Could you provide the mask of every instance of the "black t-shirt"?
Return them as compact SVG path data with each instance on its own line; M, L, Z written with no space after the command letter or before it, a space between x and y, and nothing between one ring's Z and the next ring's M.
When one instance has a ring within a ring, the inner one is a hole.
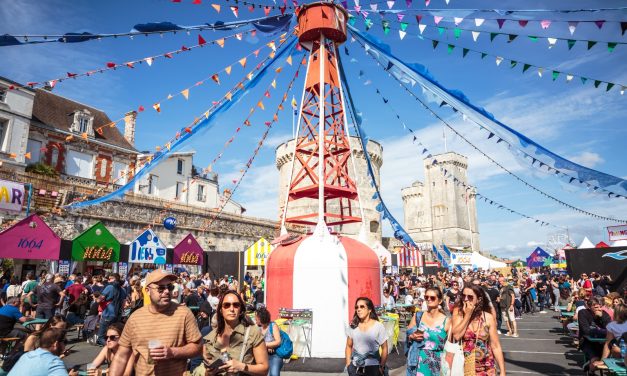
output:
M197 307L199 306L200 300L199 296L197 294L191 293L193 294L188 295L185 300L185 305L188 307L192 306Z
M59 302L60 296L61 288L55 284L51 283L45 283L36 288L35 293L37 295L38 307L45 309L50 309L54 307Z
M88 316L97 316L98 314L98 310L99 306L98 302L92 302L89 309L88 314Z
M495 288L497 287L487 287L489 288L485 288L485 290L493 305L494 306L496 307L497 305L497 298L498 298L500 294L498 289Z
M448 296L451 303L455 302L457 296L459 292L459 291L456 293L451 290L449 290L446 292L446 296Z
M257 289L254 294L254 299L256 304L260 304L259 303L263 304L264 302L264 294L263 290L259 289Z
M546 282L543 280L538 280L536 284L538 291L545 291L547 286Z

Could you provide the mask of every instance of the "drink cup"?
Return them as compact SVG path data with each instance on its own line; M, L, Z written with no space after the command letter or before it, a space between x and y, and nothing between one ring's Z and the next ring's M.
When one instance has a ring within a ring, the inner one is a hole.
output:
M162 346L162 345L161 341L157 339L153 339L148 341L148 348L149 350L147 362L149 364L154 364L154 360L152 358L150 354L150 350L153 349L157 348Z

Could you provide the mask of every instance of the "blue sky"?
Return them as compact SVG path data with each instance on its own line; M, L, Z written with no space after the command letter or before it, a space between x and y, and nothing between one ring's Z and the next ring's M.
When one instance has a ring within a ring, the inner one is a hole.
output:
M374 25L370 31L391 45L394 54L406 61L424 64L445 87L462 90L473 103L483 106L498 119L559 154L587 166L625 178L627 170L624 148L627 137L627 96L620 95L618 86L606 93L603 88L595 89L590 81L583 86L578 78L567 84L563 72L554 83L548 71L540 79L534 67L522 75L522 62L627 85L627 46L619 45L611 54L601 42L589 50L580 41L569 51L564 40L549 50L546 38L532 43L525 35L627 43L616 21L627 20L627 12L515 14L533 20L523 29L514 21L507 21L499 31L494 14L468 14L459 27L483 31L475 43L467 30L456 40L451 30L440 36L430 15L425 14L422 22L428 26L423 37L442 41L435 51L429 40L420 40L414 11L404 11L408 23L407 35L401 42L395 15L388 15L392 30L384 37L379 15L371 15ZM137 148L151 151L204 111L246 73L236 61L256 49L262 48L269 39L260 36L257 40L228 40L223 48L210 46L156 61L151 67L140 66L59 83L54 92L105 110L113 120L142 104L148 109L138 117ZM382 106L374 88L378 88L407 124L417 131L419 138L433 153L443 152L442 125L396 85L355 43L348 43L349 56L343 56L357 107L363 112L365 131L385 147L381 189L384 200L400 222L403 217L400 189L423 177L419 151L388 108ZM187 25L234 20L228 2L203 0L199 6L187 0L177 5L165 0L87 2L86 1L5 1L0 9L0 34L59 34L84 31L108 33L129 31L135 23L166 21ZM111 39L73 44L52 44L8 47L0 49L0 74L20 82L41 81L104 67L108 61L122 63L196 44L198 33ZM523 187L447 130L448 149L469 156L469 179L483 194L511 208L566 228L577 244L587 235L594 242L607 239L606 223L573 212ZM195 164L205 168L244 119L250 107L263 98L267 110L256 113L213 169L220 174L221 188L231 188L231 182L247 162L296 67L287 66L270 98L262 97L272 75L218 121L214 129L197 137L185 147L197 151ZM627 200L607 199L586 193L518 163L509 152L446 108L437 111L486 153L535 185L566 202L601 215L627 217ZM560 229L544 227L481 202L477 203L482 247L499 256L526 257L536 245L543 245ZM285 110L235 197L254 216L277 219L278 176L274 163L274 148L291 135L291 113ZM191 90L188 101L179 96L162 104L160 115L150 108L152 104L220 71L221 86L210 81ZM494 8L496 3L487 1L433 0L427 9ZM601 30L591 23L580 23L571 38L566 22L553 22L547 31L540 28L540 20L608 20ZM573 9L572 2L561 1L525 1L524 9ZM462 60L461 46L506 58L498 67L493 56L482 59L472 51ZM490 43L489 30L522 35L509 44L502 35ZM262 9L251 12L240 5L240 19L263 17ZM202 36L209 41L235 33L203 31ZM498 9L520 9L520 2L500 1ZM577 1L576 8L596 8L599 1ZM604 0L603 7L619 7L625 2ZM452 17L446 18L439 25L453 29ZM446 42L458 45L451 55L447 53ZM223 5L220 15L211 7L211 2ZM404 1L398 0L393 9L406 9ZM222 70L231 63L233 67L230 77ZM473 18L487 19L478 29ZM509 59L518 60L518 66L510 70ZM424 8L424 2L414 1L413 8ZM369 1L360 1L364 10L370 10ZM356 26L363 31L363 20L358 20ZM450 15L466 16L460 10ZM302 89L302 77L295 86ZM249 68L258 61L252 57ZM388 8L383 1L378 9Z

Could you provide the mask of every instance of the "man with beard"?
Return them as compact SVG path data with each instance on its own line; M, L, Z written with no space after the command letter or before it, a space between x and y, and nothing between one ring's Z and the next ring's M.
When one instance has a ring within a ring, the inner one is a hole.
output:
M100 304L103 308L101 317L97 343L103 346L105 345L105 337L107 329L110 324L119 320L122 308L123 301L126 299L126 291L120 287L120 275L117 273L111 273L108 277L109 284L106 286L102 292Z
M147 276L145 288L150 298L150 304L144 306L133 313L128 320L119 341L120 347L111 365L109 376L119 376L123 374L131 353L137 354L134 370L136 375L184 375L187 367L187 360L201 354L201 335L194 316L189 308L171 302L171 293L174 288L173 284L177 277L161 269L156 269Z

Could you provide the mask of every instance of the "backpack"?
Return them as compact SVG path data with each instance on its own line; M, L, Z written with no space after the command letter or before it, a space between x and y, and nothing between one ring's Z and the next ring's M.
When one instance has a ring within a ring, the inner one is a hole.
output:
M288 334L279 328L280 333L281 343L275 350L276 355L283 359L288 359L292 357L293 351L293 344ZM274 334L272 329L274 322L271 322L269 328L271 334Z
M514 290L509 286L505 286L502 290L500 294L500 302L499 304L502 309L509 309L512 303L512 299L511 294Z

